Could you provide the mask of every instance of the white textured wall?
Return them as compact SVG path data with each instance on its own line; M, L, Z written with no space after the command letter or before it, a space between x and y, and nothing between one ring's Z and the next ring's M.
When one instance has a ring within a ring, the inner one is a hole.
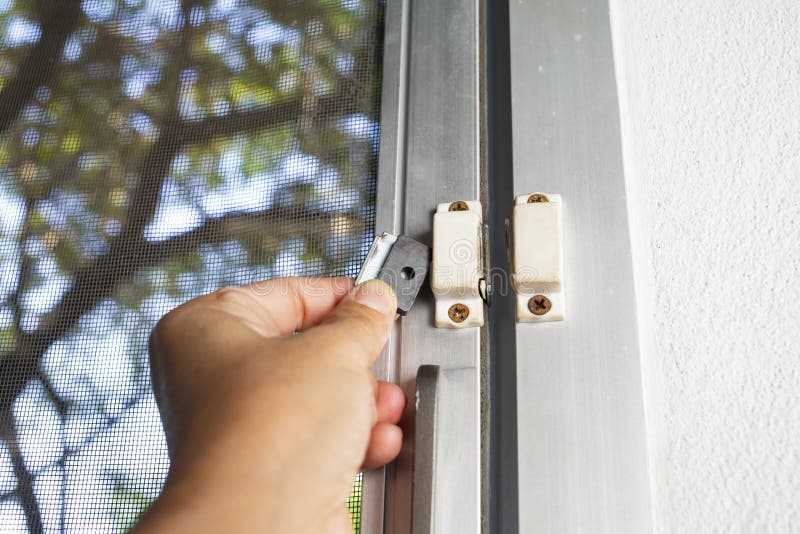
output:
M800 531L800 171L800 2L793 0L611 0L621 105L629 207L640 309L644 375L655 514L659 533L751 533Z

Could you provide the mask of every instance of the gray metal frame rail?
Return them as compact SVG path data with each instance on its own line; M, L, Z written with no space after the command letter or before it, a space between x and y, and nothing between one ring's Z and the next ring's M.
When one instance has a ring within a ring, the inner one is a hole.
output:
M513 154L513 187L516 195L536 190L560 193L563 197L565 268L566 322L516 325L516 361L519 531L523 533L647 533L652 529L636 308L626 204L615 71L607 0L517 0L509 2ZM511 199L491 199L510 204Z
M479 199L481 162L479 122L480 93L479 66L479 0L392 0L387 3L376 223L376 231L403 234L430 244L433 211L438 202ZM412 468L415 379L418 368L425 364L439 365L443 372L458 370L459 379L449 386L445 401L452 404L446 408L457 417L439 436L439 446L449 453L437 459L434 508L448 511L435 516L435 532L479 533L480 521L480 329L446 330L433 328L433 297L425 288L410 313L398 321L386 349L374 369L377 378L398 382L410 400L404 423L404 447L397 461L391 467L363 474L362 533L407 534L411 530Z

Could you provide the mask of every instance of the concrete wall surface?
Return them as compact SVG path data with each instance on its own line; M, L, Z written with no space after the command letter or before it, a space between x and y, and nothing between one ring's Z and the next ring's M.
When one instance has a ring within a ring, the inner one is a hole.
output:
M650 462L657 532L674 533L753 533L800 532L800 4L797 0L610 0L622 119L628 199L641 334Z

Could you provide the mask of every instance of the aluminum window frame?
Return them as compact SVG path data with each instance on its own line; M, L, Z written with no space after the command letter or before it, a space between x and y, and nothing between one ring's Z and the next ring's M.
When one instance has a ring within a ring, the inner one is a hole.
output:
M495 430L495 443L516 456L518 462L493 462L495 490L504 492L505 498L493 503L496 532L577 533L652 532L652 519L636 303L625 192L618 102L608 0L520 0L508 3L509 114L512 164L509 184L492 188L520 194L537 191L560 193L563 199L565 267L566 321L501 327L514 339L503 343L493 339L493 380L516 392L515 401L494 390L493 422L501 417L507 424ZM492 206L499 207L491 218L492 225L510 216L512 198L492 198ZM500 302L497 311L507 323L512 302ZM490 180L503 180L503 176L492 174Z
M480 41L479 13L482 0L399 0L386 3L381 123L376 212L376 232L401 233L430 244L432 219L437 202L479 199L482 176ZM361 533L407 534L411 530L414 399L416 372L421 365L435 364L445 371L458 371L459 378L440 401L458 411L458 425L451 425L439 434L441 446L453 453L437 461L433 508L448 512L434 515L433 529L437 532L479 533L481 517L481 329L445 330L433 327L433 298L427 284L410 313L397 322L386 348L373 369L377 378L401 384L410 402L403 421L404 439L401 456L389 467L364 473Z
M567 317L563 323L515 324L512 293L495 291L487 328L456 331L433 328L431 292L424 290L410 314L399 322L374 370L377 378L400 383L411 401L404 418L404 446L397 463L363 474L362 533L410 533L415 376L419 365L435 364L462 377L439 403L458 415L459 424L440 429L438 449L454 452L436 461L429 522L430 532L652 532L652 517L637 322L613 54L607 0L524 0L496 3L479 0L403 0L387 3L385 34L376 232L390 231L430 242L431 218L437 202L482 199L490 229L492 266L507 271L503 225L510 216L514 195L540 190L563 194ZM482 383L492 389L482 401Z

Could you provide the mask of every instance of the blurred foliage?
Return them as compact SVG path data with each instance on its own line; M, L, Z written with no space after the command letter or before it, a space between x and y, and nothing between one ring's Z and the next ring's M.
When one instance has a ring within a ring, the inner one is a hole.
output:
M347 507L351 517L353 526L354 534L360 534L361 518L361 509L363 490L363 483L361 475L359 475L355 483L347 500Z
M114 518L119 531L124 532L133 527L152 501L152 497L138 491L135 483L132 484L127 475L123 473L108 473L109 484L112 488L111 501L111 514Z
M159 316L185 300L220 287L281 275L355 275L373 232L380 82L382 2L361 0L0 0L0 414L0 528L37 532L118 532L127 529L158 493L169 465L158 414L150 392L146 337Z

